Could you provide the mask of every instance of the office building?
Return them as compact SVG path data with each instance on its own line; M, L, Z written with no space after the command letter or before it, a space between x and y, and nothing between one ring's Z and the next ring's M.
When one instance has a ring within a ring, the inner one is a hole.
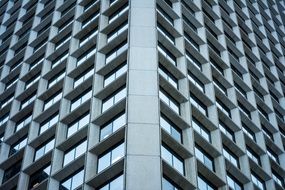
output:
M285 2L281 0L0 0L0 190L148 190L257 190L285 190L285 100L284 96L285 88Z

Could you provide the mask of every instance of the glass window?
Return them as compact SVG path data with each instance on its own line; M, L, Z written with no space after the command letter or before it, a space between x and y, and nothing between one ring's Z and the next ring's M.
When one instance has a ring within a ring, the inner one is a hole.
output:
M41 134L51 127L55 125L58 121L59 120L59 116L57 112L56 114L55 114L51 116L50 117L40 124L39 134Z
M122 175L119 176L113 179L103 186L104 187L99 188L99 190L123 190L124 188L124 176Z
M235 178L228 174L227 177L227 183L230 189L231 190L241 190L243 189L242 186Z
M178 188L176 184L175 184L166 178L164 176L162 179L162 190L180 190L180 188Z
M15 128L15 132L19 131L21 129L27 125L30 124L31 120L32 121L32 115L31 114L26 116L18 122L16 124Z
M67 138L69 137L75 133L83 127L87 125L88 123L89 125L89 121L90 115L89 113L84 113L86 114L82 114L84 115L80 117L75 121L68 126L67 133Z
M78 171L73 174L67 178L67 179L60 183L60 188L58 189L63 190L74 190L83 184L84 174L84 170L82 169Z
M160 116L160 124L161 128L162 128L167 132L176 140L180 143L182 143L182 131L180 129L167 119L166 120L165 116Z
M223 149L223 153L224 157L228 160L235 166L238 168L239 166L239 164L237 156L234 155L231 151L224 147Z
M123 14L128 11L129 7L129 5L127 4L123 6L118 10L111 15L109 17L109 24L115 20Z
M114 39L126 30L127 30L128 26L128 23L126 22L122 24L107 35L107 43L113 40Z
M23 109L33 102L34 102L34 101L36 98L36 93L34 93L32 94L25 99L21 102L20 109Z
M218 99L216 97L216 105L223 113L229 117L231 117L231 113L229 108Z
M105 87L114 81L119 77L123 75L126 71L127 73L127 64L123 64L125 65L118 67L120 68L117 68L113 71L104 77L104 82L103 86Z
M10 156L14 154L20 150L20 149L24 148L27 144L28 141L27 136L25 136L19 140L10 147L9 157Z
M265 186L263 181L258 177L254 174L251 174L251 179L254 184L261 190L265 190Z
M55 138L51 139L46 142L42 145L36 149L35 154L34 160L37 160L45 154L54 148L55 143L55 139L53 139Z
M228 137L233 141L235 142L234 132L228 127L227 126L226 124L221 121L219 121L219 129Z
M210 134L209 130L204 127L197 119L193 117L192 120L192 125L193 129L197 132L204 138L209 142L211 142Z
M98 167L97 172L99 173L103 170L110 166L114 163L119 160L123 157L124 157L125 153L125 147L124 143L121 144L113 148L106 153L98 156Z
M22 160L19 161L11 166L7 169L4 171L4 175L2 180L2 184L3 184L14 176L20 172L22 163Z
M56 92L54 95L44 102L44 109L42 110L46 110L52 106L52 105L61 100L62 96L62 91L58 91L60 92Z
M191 104L197 108L200 112L206 116L208 115L207 108L208 107L204 105L194 94L190 92L190 100Z
M104 99L102 103L102 112L106 111L108 109L114 105L115 104L122 100L122 99L126 97L126 89L125 87L121 89L120 89L110 96Z
M117 57L123 52L128 49L128 45L127 41L124 41L109 52L106 55L106 64L107 64L113 60Z
M39 170L35 173L30 176L29 183L29 189L32 189L37 187L38 186L50 176L51 167L50 163L49 165L45 166Z
M203 176L199 175L198 176L198 189L201 190L213 190L215 189L211 183L206 180Z
M193 73L189 72L188 72L187 78L201 91L204 93L205 93L204 85Z
M164 160L170 165L177 170L180 174L184 175L184 163L183 159L178 156L171 151L163 145L161 147L161 155Z
M125 113L122 114L117 116L110 121L108 123L101 127L100 132L100 141L106 138L113 133L122 127L126 124L126 117Z
M172 64L175 66L176 66L176 57L166 48L162 45L163 44L158 43L158 47L157 47L159 52Z
M59 73L52 78L48 81L48 88L52 87L54 85L59 81L65 77L65 71L63 71Z
M256 154L253 150L248 147L247 146L246 152L249 158L251 158L255 163L259 165L260 164L260 160L259 155Z
M72 99L71 105L71 109L69 110L73 111L74 110L82 104L87 101L92 97L92 89L89 89L87 90L82 93L76 98L73 101Z
M85 141L78 143L80 144L77 144L70 149L72 150L67 151L64 155L64 157L63 166L67 166L66 165L74 160L85 153L86 153L87 147L87 140L83 140Z
M169 106L172 110L178 114L180 114L180 110L179 103L175 100L169 95L164 91L160 90L159 93L159 98Z
M160 64L159 69L159 74L169 82L174 88L178 89L178 80L169 72L162 66Z
M207 168L213 171L214 171L214 162L212 157L205 152L202 148L197 145L195 147L195 154L196 158L200 160Z

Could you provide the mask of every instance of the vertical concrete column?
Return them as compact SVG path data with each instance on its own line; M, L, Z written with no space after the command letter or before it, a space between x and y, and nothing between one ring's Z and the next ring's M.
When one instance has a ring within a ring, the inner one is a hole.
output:
M126 178L126 189L133 190L144 190L161 189L161 179L160 138L159 115L158 79L158 70L157 51L156 46L157 42L156 31L156 8L155 0L130 0L129 35L129 44L130 48L129 53L129 68L127 85L128 87L127 120L128 124L126 142L126 166L125 170Z

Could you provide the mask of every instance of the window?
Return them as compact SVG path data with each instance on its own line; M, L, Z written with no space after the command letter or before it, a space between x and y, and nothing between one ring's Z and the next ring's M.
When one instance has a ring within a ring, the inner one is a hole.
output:
M125 153L125 147L124 143L121 144L113 148L106 153L98 156L98 165L97 172L99 173L119 160L123 157L124 157Z
M120 101L126 97L126 89L124 86L123 88L118 90L110 96L106 98L102 101L102 112L104 112Z
M200 62L192 55L186 50L185 55L187 60L194 66L199 70L202 71L202 66Z
M55 141L54 136L53 138L49 140L42 145L36 149L35 154L34 160L36 161L37 160L48 152L53 149L55 144Z
M219 121L219 129L228 137L233 141L235 142L234 132L221 121Z
M40 134L41 134L53 126L58 122L59 118L59 116L57 112L56 114L55 114L51 116L43 122L40 124L39 133Z
M103 86L105 87L114 81L119 77L123 75L123 74L127 72L127 66L125 63L124 65L117 68L113 71L104 77L104 82Z
M223 154L225 158L229 161L235 166L238 168L239 168L239 162L237 156L234 155L228 148L224 147L223 150Z
M113 179L103 186L104 187L99 188L99 190L123 190L124 188L124 176L122 175L119 176Z
M200 112L206 116L208 115L207 111L207 107L192 93L190 91L190 99L191 105L195 106Z
M223 113L229 117L231 117L231 113L229 108L218 99L216 97L216 105Z
M166 79L174 88L178 89L178 80L169 72L163 67L161 65L159 66L159 70L158 70L160 75L162 75L164 79Z
M227 175L227 183L229 187L230 190L242 190L243 188L241 184L232 176L228 174Z
M9 156L13 155L14 154L20 150L20 149L24 148L27 144L28 141L27 136L24 136L11 146L10 149Z
M38 82L40 78L40 73L37 74L30 79L26 82L25 89L27 89L33 85L34 84Z
M173 111L179 115L180 114L180 110L179 103L171 97L165 92L161 90L159 92L159 98L170 107Z
M180 188L178 188L176 184L173 183L173 182L169 180L165 177L163 177L162 180L162 190L180 190Z
M50 176L51 169L51 165L49 164L46 166L45 166L39 170L35 173L30 176L29 183L29 189L31 189L35 188L44 181Z
M1 101L0 108L3 108L4 107L14 100L14 93L12 93L12 94L8 96L8 97Z
M66 52L62 53L59 57L52 61L51 68L52 70L54 68L65 61L66 60L67 60L69 54L67 50Z
M86 152L87 148L87 140L82 141L84 142L79 142L81 143L74 145L76 146L71 147L71 150L70 150L64 154L63 166L65 166L82 155Z
M176 66L176 57L166 48L160 43L158 41L158 47L157 47L159 52L172 64L175 66Z
M195 154L196 158L202 162L206 167L212 171L214 171L214 162L212 157L205 152L202 148L197 145L195 145Z
M73 16L70 18L64 23L59 26L58 27L58 33L60 33L61 32L71 24L72 24L74 20L74 16Z
M19 130L29 124L30 124L30 123L32 120L32 115L31 114L26 116L18 122L16 124L15 128L15 132L19 131Z
M122 114L117 116L110 121L106 124L101 127L100 132L100 141L101 141L109 136L116 131L122 127L126 124L126 117L125 113Z
M258 177L254 174L252 172L251 177L251 179L254 184L261 190L265 190L265 186L263 181Z
M272 151L268 146L267 148L267 155L273 160L277 163L279 163L278 155Z
M89 123L90 114L89 113L85 113L85 114L77 119L75 120L77 121L75 121L68 126L67 133L67 138L74 134Z
M248 137L254 141L255 141L255 133L250 129L246 126L247 125L242 122L242 130Z
M112 50L106 54L106 64L107 64L113 60L120 55L120 54L128 49L128 45L127 41L125 41L123 42L117 46Z
M204 93L205 93L204 85L193 73L189 72L188 72L187 78L201 91Z
M96 50L96 45L91 47L90 48L79 57L78 56L77 62L77 66L81 65L83 63L88 59L95 54Z
M89 89L87 90L82 93L76 98L73 101L72 99L71 105L71 109L69 110L73 111L74 110L82 104L87 101L92 97L92 91L93 90Z
M53 77L48 81L48 88L52 87L54 85L58 82L65 77L65 71L63 71L59 73Z
M86 27L88 25L99 17L100 13L98 9L97 11L92 14L86 19L83 21L82 22L82 28Z
M164 160L175 169L182 175L184 175L184 160L174 153L168 148L164 145L162 145L161 148L161 155L163 160Z
M12 165L7 169L4 171L4 175L2 180L2 184L3 184L14 176L20 172L21 168L22 160L21 160L16 163Z
M169 16L169 14L164 11L160 6L157 6L157 9L156 9L159 14L160 12L160 14L167 22L173 26L174 26L174 22L173 18Z
M158 23L157 25L157 29L168 41L174 45L175 45L175 39L172 34L169 33L163 26Z
M247 146L246 152L249 158L252 158L250 159L256 163L256 164L260 165L260 160L259 155L256 154L253 150L248 147Z
M57 92L44 102L44 106L43 110L46 110L52 106L52 105L61 100L62 96L62 91L58 91L60 92Z
M204 127L196 118L192 118L192 125L193 129L197 132L204 138L209 142L211 142L210 134L209 130Z
M94 37L98 34L98 28L93 29L91 32L88 33L79 40L79 47L83 46L84 45Z
M9 119L9 113L6 114L0 118L0 126L7 122Z
M75 88L81 84L86 80L90 78L92 75L93 77L94 72L94 68L92 67L88 69L81 74L77 77L74 79L74 88Z
M10 80L6 83L6 88L4 89L7 89L14 85L19 79L19 76L18 75L16 76Z
M29 70L35 69L34 68L42 63L43 63L44 59L44 56L40 56L40 57L35 60L35 61L30 64Z
M68 33L67 35L62 38L62 39L55 43L55 50L57 50L61 47L68 41L71 39L71 33Z
M216 78L213 78L213 82L214 86L220 90L226 97L227 95L227 88L222 85Z
M62 182L60 184L60 188L58 189L63 190L74 190L76 189L83 184L84 175L84 171L85 170L81 169L80 170L74 173Z
M109 17L109 25L111 23L126 12L128 11L129 7L129 5L125 5L123 6L118 10L111 15Z
M107 35L107 43L113 40L114 39L126 30L127 30L128 26L128 23L126 22L122 24Z
M214 188L212 184L205 179L204 177L199 174L198 175L198 189L201 190L213 190L217 188Z
M275 182L279 185L284 188L284 178L283 178L273 170L272 171L272 177Z
M97 2L99 1L96 0L92 0L85 5L84 6L84 12L85 12L90 8Z
M180 143L182 143L182 133L180 129L174 124L167 119L163 116L160 116L160 124L161 128L162 128L167 132L176 140Z
M36 99L36 92L32 94L25 99L21 102L20 109L22 109L26 107Z

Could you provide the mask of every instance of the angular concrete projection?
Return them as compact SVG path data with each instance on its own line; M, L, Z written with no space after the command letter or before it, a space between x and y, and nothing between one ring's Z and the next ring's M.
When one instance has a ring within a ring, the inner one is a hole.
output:
M242 190L280 190L285 189L285 76L285 27L285 4L282 0L79 0L0 0L0 190L173 190Z

